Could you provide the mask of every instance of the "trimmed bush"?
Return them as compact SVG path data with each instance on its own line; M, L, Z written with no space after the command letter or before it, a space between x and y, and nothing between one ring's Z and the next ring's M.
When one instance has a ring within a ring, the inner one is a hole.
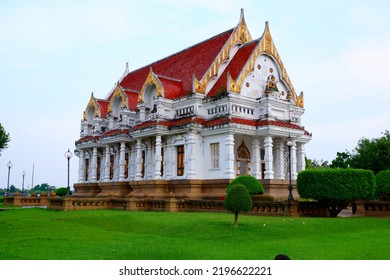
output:
M382 200L388 200L390 196L390 170L383 170L376 175L377 191L379 195Z
M250 195L260 194L264 194L264 189L261 183L254 177L250 175L240 175L231 182L228 186L226 192L228 193L232 187L233 185L240 184L244 185L247 189Z
M62 188L58 188L55 192L57 196L61 196L62 197L66 196L67 190L67 188L65 187L60 187ZM70 196L72 193L70 190L69 192Z
M301 198L309 198L314 199L324 204L329 210L331 217L336 217L341 210L347 206L349 202L358 199L367 199L375 197L376 183L374 174L371 170L351 169L328 169L309 169L299 172L297 180L297 190Z
M243 212L247 212L251 210L252 208L252 199L247 189L244 185L240 184L234 184L236 185L232 185L230 190L227 194L224 201L224 205L226 209L234 213L235 214L234 225L236 228L238 225L238 214L240 211Z

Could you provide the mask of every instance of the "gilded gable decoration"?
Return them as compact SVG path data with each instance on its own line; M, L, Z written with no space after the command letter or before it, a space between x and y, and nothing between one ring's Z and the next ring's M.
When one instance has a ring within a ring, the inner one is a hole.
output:
M229 55L233 47L237 45L241 45L246 43L252 41L252 38L246 24L244 17L243 9L242 9L239 23L234 30L229 39L224 46L210 67L200 81L194 75L193 80L193 91L199 93L206 94L206 86L210 81L214 77L218 75L219 68L223 62L230 59Z
M152 68L150 68L150 71L146 80L139 94L138 95L138 102L143 102L143 95L145 91L148 86L153 84L156 86L157 92L157 97L162 97L163 95L163 87L161 83L156 74L154 74Z
M98 117L99 115L99 106L94 97L93 93L92 93L89 101L84 112L83 113L83 119L84 121L87 120L87 112L90 107L94 107L95 115L95 117Z
M293 99L299 107L303 107L303 95L297 96L291 82L286 70L277 51L276 47L272 39L270 31L268 22L266 22L264 32L258 44L252 53L249 59L243 68L238 77L234 80L230 77L228 77L228 83L229 91L237 93L240 93L242 85L245 79L250 73L254 71L255 62L258 56L262 54L266 54L272 57L277 63L280 68L281 76L284 81L287 85L291 93Z
M119 83L120 82L118 82L113 94L112 95L108 108L108 112L112 112L112 107L113 103L116 98L117 97L121 98L122 102L122 108L126 108L128 107L127 102L127 97L123 90L122 89Z

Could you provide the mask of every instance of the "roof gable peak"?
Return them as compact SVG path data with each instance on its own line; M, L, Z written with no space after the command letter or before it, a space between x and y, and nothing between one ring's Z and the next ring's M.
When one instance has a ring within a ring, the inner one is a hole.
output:
M207 71L199 81L194 75L193 80L193 92L196 92L206 94L206 87L209 81L214 77L218 75L219 68L224 61L232 59L231 55L232 55L231 51L233 47L237 45L241 45L246 43L252 41L252 38L245 22L244 12L242 8L240 14L240 19L237 25L233 30L232 33L212 63Z
M237 93L241 91L242 84L249 73L253 72L255 65L255 61L261 54L265 54L273 58L276 62L280 68L281 76L284 81L288 86L293 100L295 101L296 105L303 108L304 104L303 99L303 94L297 95L293 87L290 79L280 57L273 40L271 34L268 21L266 21L264 30L263 35L259 38L259 42L253 51L247 62L236 79L235 80L229 76L228 81L229 91Z

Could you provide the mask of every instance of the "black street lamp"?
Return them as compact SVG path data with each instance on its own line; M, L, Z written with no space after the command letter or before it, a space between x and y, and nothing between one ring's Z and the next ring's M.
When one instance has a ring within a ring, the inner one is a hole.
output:
M288 201L293 201L293 197L292 193L293 187L291 181L292 183L291 174L292 176L291 168L292 170L291 161L291 148L293 144L292 139L289 134L289 137L287 138L287 142L289 157L289 182L288 189L289 193L288 197Z
M22 185L22 196L24 196L24 181L26 173L27 172L23 171L22 176L23 176Z
M69 148L68 150L65 154L66 159L67 157L68 162L67 171L68 169L67 182L67 191L66 196L69 196L70 194L70 186L69 182L70 166L70 159L71 159L73 155L70 151Z
M10 160L8 164L7 163L8 170L8 174L7 189L6 196L10 196L9 182L10 178L10 169L11 169L13 165Z

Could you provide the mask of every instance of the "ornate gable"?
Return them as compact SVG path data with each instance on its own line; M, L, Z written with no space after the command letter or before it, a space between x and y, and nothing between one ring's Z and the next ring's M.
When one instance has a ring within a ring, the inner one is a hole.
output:
M128 108L128 100L127 96L118 82L116 86L112 95L111 96L108 108L108 113L112 112L113 106L114 101L119 98L121 101L122 108Z
M279 75L281 80L285 83L286 92L282 91L286 99L291 99L295 101L296 105L303 108L304 104L302 92L298 97L296 94L286 70L282 62L272 38L270 31L268 21L265 25L265 30L256 47L238 76L234 78L228 74L228 88L230 92L240 93L244 85L245 86L250 86L250 83L244 82L250 73L254 72L256 66L257 70L261 70L263 66L256 62L261 55L270 57L271 59L268 63L274 62L275 67L270 66L267 70L268 72L267 79L264 84L264 89L263 93L269 93L270 90L277 90L277 86L274 84L275 74Z
M162 85L156 74L153 73L152 67L150 67L150 70L146 80L145 81L140 92L138 96L138 102L143 102L145 98L144 99L145 91L148 86L154 85L156 87L157 91L157 97L162 97L164 94L164 90Z
M83 119L84 121L90 118L91 117L98 117L100 114L99 109L99 105L94 97L93 93L92 93L89 101L86 107L86 108L83 113ZM88 112L90 112L94 111L92 112L94 112L93 116Z
M223 47L203 77L199 81L194 74L193 79L193 92L202 93L206 93L206 87L210 80L218 76L218 72L220 67L225 61L229 61L232 57L231 56L232 50L235 46L244 44L252 40L251 36L248 29L244 17L244 13L242 8L241 13L240 20L238 24L235 28Z

